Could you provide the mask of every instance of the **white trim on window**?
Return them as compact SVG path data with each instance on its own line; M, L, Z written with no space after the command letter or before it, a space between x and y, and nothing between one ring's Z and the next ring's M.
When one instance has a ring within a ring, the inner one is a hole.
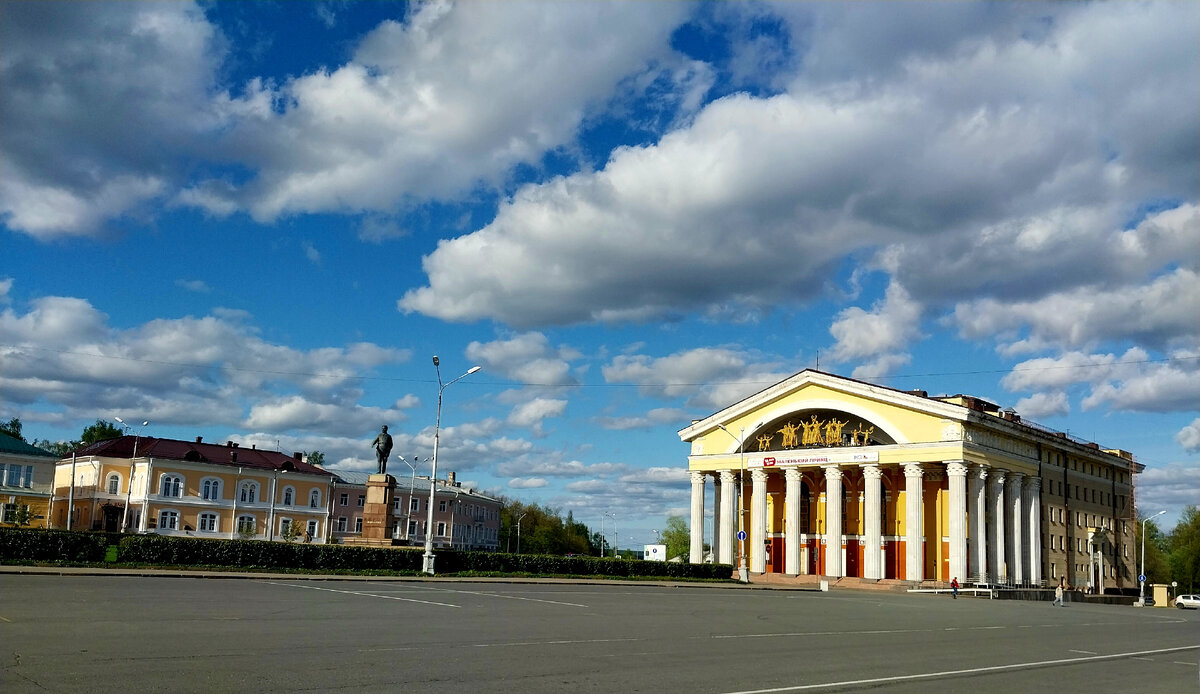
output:
M262 497L259 492L260 486L258 482L250 481L243 481L239 486L239 501L242 503L255 503Z
M165 473L160 478L160 483L159 488L160 492L160 496L176 498L181 498L183 495L184 485L184 481L181 475L174 473Z
M161 509L158 514L158 522L157 526L159 530L180 530L180 515L178 511L174 509Z
M201 479L201 498L205 500L217 501L221 500L223 491L223 483L219 478L211 477L206 477Z
M213 512L201 512L198 517L198 530L201 532L207 532L212 533L219 532L219 517L217 513Z
M110 472L106 478L106 493L111 494L118 494L121 480L120 474L116 472Z
M290 485L283 487L281 498L281 504L285 506L290 506L294 505L296 493L294 487Z
M321 490L315 488L311 490L309 497L309 508L321 508Z

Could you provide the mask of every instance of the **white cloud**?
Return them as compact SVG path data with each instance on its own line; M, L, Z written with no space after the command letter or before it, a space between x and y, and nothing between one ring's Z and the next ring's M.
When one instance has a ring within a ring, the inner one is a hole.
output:
M618 430L649 429L664 424L677 424L686 423L693 415L687 410L675 408L654 408L640 416L632 416L614 417L610 416L598 417L593 420L601 427L608 430Z
M206 294L211 292L211 289L207 283L202 280L188 280L180 278L175 280L175 285L188 291Z
M901 350L912 340L920 336L920 324L921 308L900 285L893 283L888 286L884 299L875 303L869 312L857 307L846 308L839 313L829 329L836 341L828 356L836 361L847 361L871 357Z
M1184 450L1190 453L1195 453L1200 452L1200 419L1199 417L1183 428L1176 434L1175 439Z
M578 352L568 347L551 348L547 336L538 332L527 332L510 338L484 343L473 341L467 346L466 355L468 359L482 364L488 373L496 373L524 384L557 385L573 384L577 381L570 373L570 359L578 358Z
M530 429L536 437L544 435L543 425L546 418L559 417L566 411L567 400L544 398L536 398L514 408L508 416L507 423L511 426L521 427Z
M548 481L543 478L514 478L508 481L508 487L515 489L528 489L543 488L548 486Z
M720 407L741 399L790 375L772 372L772 365L750 363L750 355L732 348L722 347L701 347L658 358L641 355L618 355L601 370L607 383L635 383L643 395L661 398L686 397L688 407L707 408Z
M311 241L303 241L301 245L306 257L310 263L317 265L321 265L321 255Z
M1120 376L1116 379L1096 385L1081 404L1084 410L1105 406L1111 410L1152 412L1191 411L1200 410L1200 362L1194 360L1174 363L1142 365L1135 371Z
M1173 463L1163 466L1148 465L1143 473L1138 476L1138 510L1155 511L1162 508L1179 509L1186 505L1196 505L1200 495L1200 462L1190 461L1185 463Z
M1070 405L1066 393L1061 391L1055 392L1040 392L1019 400L1014 407L1022 416L1034 418L1067 415L1070 411Z
M1190 269L1180 268L1145 284L1137 284L1111 289L1094 286L1082 286L1029 301L1006 302L990 298L963 302L955 307L953 319L964 339L981 339L999 335L1015 341L1020 330L1027 330L1033 345L1068 348L1089 346L1103 340L1136 340L1144 344L1163 348L1180 341L1195 343L1198 339L1196 315L1200 315L1200 274Z
M246 415L252 426L269 424L283 428L302 421L340 433L348 426L343 414L355 411L360 377L377 366L409 360L409 352L362 343L304 351L264 341L245 312L215 311L211 316L158 319L122 331L109 326L108 317L86 300L70 297L41 297L24 314L10 305L0 312L0 333L6 337L0 352L0 386L8 401L92 419L97 412L123 412L162 424L173 423L202 426L239 424ZM392 410L398 418L416 399L400 399Z

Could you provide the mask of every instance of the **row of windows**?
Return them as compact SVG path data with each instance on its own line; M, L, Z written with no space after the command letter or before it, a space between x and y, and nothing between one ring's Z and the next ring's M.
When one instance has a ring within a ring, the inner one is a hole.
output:
M211 512L201 512L198 517L198 531L204 533L214 533L221 532L219 514ZM170 509L163 509L158 516L158 528L164 530L180 530L180 515L178 511ZM239 534L254 535L257 531L257 519L250 515L239 515L236 522L236 529ZM279 522L279 534L286 534L291 530L292 518L281 518ZM307 520L306 533L311 537L316 535L319 528L318 520ZM361 531L361 519L359 519L359 531Z
M30 465L8 464L0 464L0 483L4 486L30 488L32 487L34 466Z
M170 473L160 476L159 495L165 497L182 498L184 485L183 477L177 474ZM215 478L206 478L201 481L200 496L203 500L222 500L222 480ZM258 482L242 481L238 488L238 501L245 503L256 503L260 498L260 486ZM289 485L282 488L281 504L285 506L296 505L297 494L295 488ZM321 508L321 490L311 489L307 503L310 508ZM119 476L114 473L109 476L108 485L108 493L116 493L116 486L119 482Z
M1074 459L1067 459L1065 463L1063 454L1047 453L1047 462L1052 465L1058 466L1085 474L1100 477L1104 479L1115 479L1120 483L1128 483L1127 473L1115 471L1109 467L1092 463L1082 463Z
M1098 527L1107 530L1113 530L1113 519L1095 514L1087 514L1080 512L1074 512L1076 527ZM1047 515L1051 523L1064 524L1064 508L1050 508ZM1123 534L1127 532L1127 526L1125 522L1121 521L1121 531Z

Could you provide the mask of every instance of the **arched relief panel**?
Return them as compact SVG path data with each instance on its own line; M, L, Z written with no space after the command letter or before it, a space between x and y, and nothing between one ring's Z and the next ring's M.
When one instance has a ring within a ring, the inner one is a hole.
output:
M823 441L830 432L827 426L832 420L841 436L837 446L851 446L855 433L865 434L870 445L887 445L910 442L895 426L875 413L860 407L853 407L833 401L822 401L823 407L812 401L805 401L804 407L775 412L764 420L765 424L753 431L747 431L745 435L745 453L752 453L769 450L788 450L830 447ZM729 437L730 443L724 452L733 455L738 454L738 441L733 437ZM820 442L806 442L813 432L821 438ZM812 430L814 416L819 426ZM788 446L783 445L789 436Z

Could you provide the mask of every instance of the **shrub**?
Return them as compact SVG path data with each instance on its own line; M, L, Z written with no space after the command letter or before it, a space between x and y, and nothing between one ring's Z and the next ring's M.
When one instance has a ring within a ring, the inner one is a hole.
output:
M82 562L100 562L104 560L107 547L115 542L112 534L104 533L31 529L2 528L0 532L0 560L53 561Z

